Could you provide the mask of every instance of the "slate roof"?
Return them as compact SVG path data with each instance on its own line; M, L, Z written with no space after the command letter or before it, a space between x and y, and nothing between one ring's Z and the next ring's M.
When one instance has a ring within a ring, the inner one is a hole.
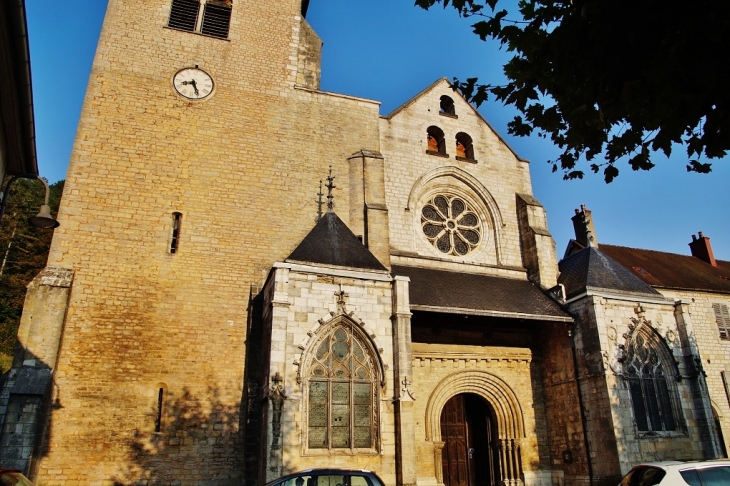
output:
M592 246L586 247L559 262L560 275L557 281L565 286L566 297L570 298L589 290L600 290L653 298L662 297L660 293L619 263L608 256L602 250L606 247L600 244L600 249Z
M488 315L502 315L508 318L510 314L520 314L513 317L543 320L572 321L569 315L562 310L559 305L529 281L492 276L471 274L413 267L393 266L390 274L397 276L406 276L410 278L410 302L412 310L432 310L442 312Z
M371 270L388 271L371 252L361 242L334 212L328 210L286 260L299 262Z
M730 293L730 262L726 261L716 260L716 267L696 257L664 252L601 244L599 248L603 253L619 263L644 282L654 287L724 293Z

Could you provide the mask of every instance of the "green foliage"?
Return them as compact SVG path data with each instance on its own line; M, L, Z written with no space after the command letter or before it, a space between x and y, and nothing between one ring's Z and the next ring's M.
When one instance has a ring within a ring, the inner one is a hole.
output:
M27 285L46 265L53 230L35 228L27 222L28 218L36 215L44 201L45 191L42 182L36 180L18 179L11 186L5 213L0 224L0 373L6 372L11 363L16 343L16 337ZM60 181L50 186L49 205L54 216L58 209L63 188L64 181ZM1 187L6 187L7 179Z
M562 170L566 179L583 178L580 164L587 162L593 172L603 171L606 182L611 182L618 174L617 161L626 159L633 170L650 170L654 165L651 158L657 151L669 157L675 144L683 145L688 156L687 171L709 173L712 163L700 160L722 158L730 147L730 95L725 85L725 54L730 48L730 2L723 0L701 0L694 2L668 0L520 0L516 6L507 0L416 0L415 5L427 9L438 3L455 8L461 16L480 19L472 27L481 40L495 39L516 55L503 67L509 83L505 86L479 84L477 78L454 79L454 88L478 106L492 95L496 99L515 106L520 113L508 126L509 133L525 137L536 130L541 137L549 137L563 152L552 164L553 171ZM513 10L499 9L500 2Z

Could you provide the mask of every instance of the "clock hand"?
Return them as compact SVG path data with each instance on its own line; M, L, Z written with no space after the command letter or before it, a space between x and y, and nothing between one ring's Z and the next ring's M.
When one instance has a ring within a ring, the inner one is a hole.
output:
M192 80L188 83L191 84L193 86L195 95L198 96L199 96L199 92L197 88L197 84L195 80Z

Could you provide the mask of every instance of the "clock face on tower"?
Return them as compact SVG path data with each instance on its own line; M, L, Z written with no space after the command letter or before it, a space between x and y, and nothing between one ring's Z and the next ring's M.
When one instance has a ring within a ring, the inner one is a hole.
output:
M176 92L187 99L196 100L202 100L210 96L214 88L214 82L211 76L204 71L196 67L197 68L184 68L178 71L173 77L173 85Z

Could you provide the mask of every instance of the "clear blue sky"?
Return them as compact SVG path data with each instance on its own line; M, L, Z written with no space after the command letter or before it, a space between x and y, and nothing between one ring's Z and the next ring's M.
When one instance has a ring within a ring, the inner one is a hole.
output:
M550 229L555 239L559 258L573 234L570 218L582 203L592 210L599 242L687 254L691 235L701 231L710 237L715 255L719 259L730 260L730 229L727 212L730 207L730 168L726 160L715 163L711 175L687 174L681 147L670 160L656 159L657 167L648 172L633 172L625 161L619 165L620 177L607 186L601 176L589 173L583 181L563 181L560 173L552 174L546 161L555 157L557 151L550 143L537 137L519 138L507 135L506 124L516 112L498 103L486 103L479 111L521 156L530 160L534 194L547 208ZM324 41L321 89L382 101L381 114L385 115L440 77L478 77L484 82L499 83L504 79L501 66L509 56L494 43L483 43L471 32L469 19L460 19L452 9L435 8L428 12L413 6L413 0L311 0L307 19ZM105 0L26 0L29 32L40 171L52 183L64 178L106 4Z

